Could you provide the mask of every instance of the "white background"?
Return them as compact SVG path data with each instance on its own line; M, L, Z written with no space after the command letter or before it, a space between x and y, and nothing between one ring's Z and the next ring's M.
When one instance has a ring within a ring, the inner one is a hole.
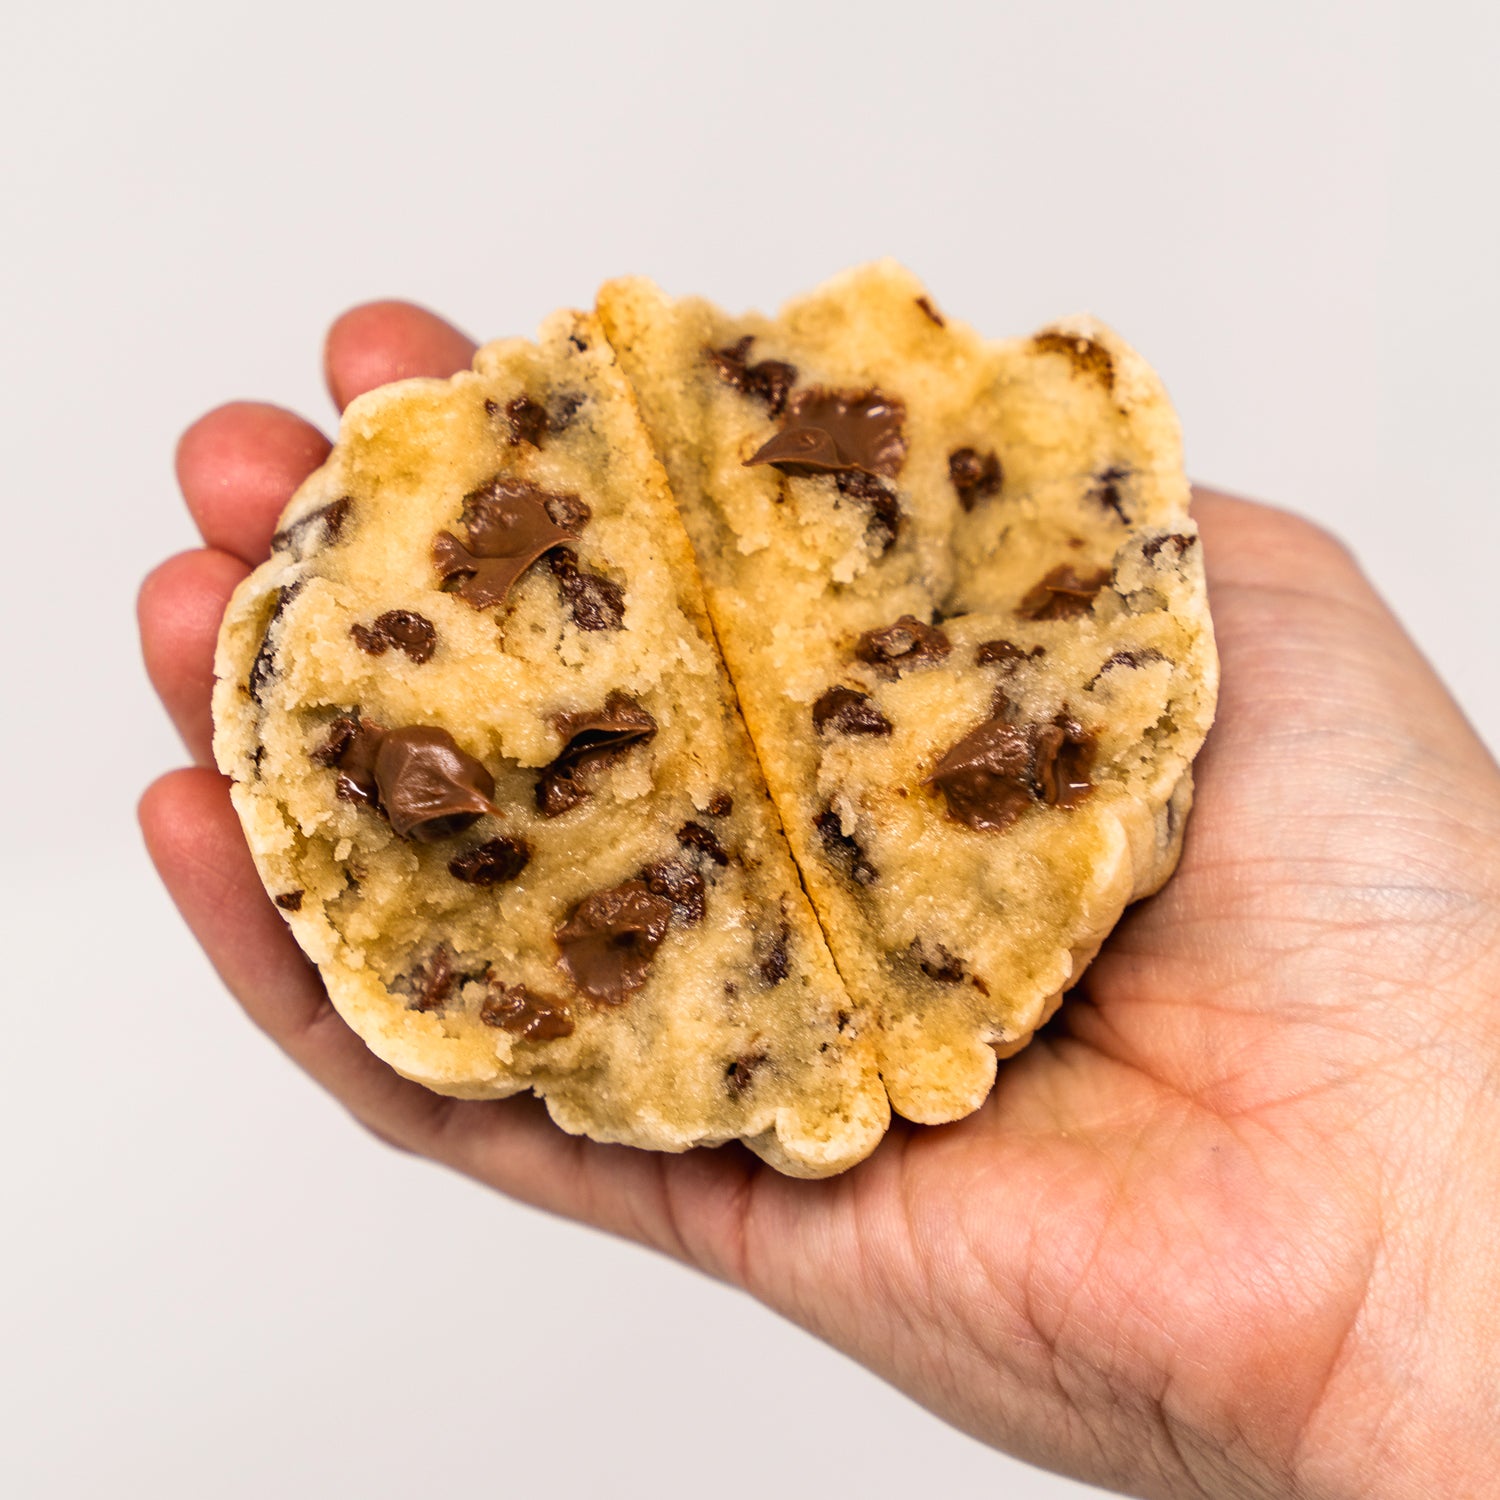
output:
M319 383L320 331L349 302L393 294L429 302L481 337L528 331L557 303L586 303L603 277L634 270L736 307L770 306L850 262L893 253L926 278L939 305L998 336L1083 307L1117 325L1162 372L1181 409L1194 474L1322 518L1348 537L1493 744L1500 740L1495 582L1500 567L1497 12L1491 3L1056 3L968 5L696 4L220 4L29 4L6 20L0 51L0 362L5 551L0 873L4 1174L0 1213L0 1491L13 1496L402 1496L443 1492L577 1496L1062 1496L1085 1491L992 1454L732 1292L380 1149L313 1090L238 1016L154 884L133 826L133 798L180 753L150 698L132 638L132 593L151 561L193 540L170 478L175 434L206 406L244 394L330 417Z

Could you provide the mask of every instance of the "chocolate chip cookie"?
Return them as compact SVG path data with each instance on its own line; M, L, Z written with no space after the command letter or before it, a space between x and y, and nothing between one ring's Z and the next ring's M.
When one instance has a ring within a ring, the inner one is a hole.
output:
M1029 338L991 343L942 313L909 274L887 262L847 273L773 318L731 318L701 300L672 301L638 278L606 285L598 307L674 487L699 562L718 639L799 868L843 977L868 1018L893 1107L915 1121L953 1120L976 1108L992 1085L997 1057L1018 1049L1055 1008L1130 901L1156 890L1175 867L1192 790L1190 767L1213 716L1218 667L1176 421L1157 378L1115 334L1089 319L1066 320Z
M565 1130L665 1151L740 1138L783 1171L812 1177L844 1169L873 1149L889 1119L864 1004L850 998L803 892L714 644L689 543L611 347L593 316L558 314L536 342L494 343L453 381L406 381L365 395L348 408L332 457L295 495L265 562L235 594L219 640L215 748L263 880L350 1026L397 1071L445 1094L488 1099L534 1089Z

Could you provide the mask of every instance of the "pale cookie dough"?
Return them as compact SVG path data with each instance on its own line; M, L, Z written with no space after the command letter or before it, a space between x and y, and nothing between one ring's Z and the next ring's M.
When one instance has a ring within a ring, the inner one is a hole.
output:
M977 1108L992 1086L997 1057L1019 1049L1054 1009L1130 902L1157 889L1176 865L1192 788L1190 767L1214 715L1217 662L1175 416L1155 375L1112 332L1089 320L1069 320L1026 339L992 343L944 316L907 272L886 262L849 272L770 319L729 317L701 300L671 301L644 279L605 286L598 308L670 477L704 576L711 616L768 784L842 976L871 1015L881 1071L894 1108L914 1121L951 1121Z
M410 380L370 393L349 406L330 460L301 487L282 520L272 555L235 593L219 639L214 744L262 878L352 1029L399 1072L447 1095L490 1099L532 1088L566 1131L666 1151L739 1138L784 1172L815 1177L847 1168L874 1148L889 1120L868 1027L841 980L801 887L715 649L686 535L609 344L592 316L557 314L534 343L493 343L453 381Z

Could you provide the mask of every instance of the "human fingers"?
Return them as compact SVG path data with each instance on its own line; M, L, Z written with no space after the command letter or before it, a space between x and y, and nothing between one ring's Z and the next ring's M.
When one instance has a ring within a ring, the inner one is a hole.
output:
M316 971L302 954L261 886L221 777L203 768L170 773L150 787L141 801L140 820L153 861L186 922L251 1020L377 1136L401 1148L438 1160L516 1198L658 1248L721 1275L733 1272L737 1221L747 1182L767 1172L741 1151L695 1152L679 1157L592 1143L563 1133L535 1100L463 1101L443 1097L401 1077L374 1055L334 1011Z
M217 632L231 593L250 570L240 558L216 549L201 549L172 556L146 577L137 599L137 615L143 656L150 680L193 759L202 766L211 763L212 727L210 705L214 679L213 666Z
M469 367L478 345L465 334L436 315L412 303L388 300L359 305L340 316L330 328L325 344L324 364L327 387L341 411L360 394L395 380L420 376L446 378Z
M268 555L277 520L299 484L326 459L331 445L324 434L296 414L269 404L241 401L223 405L194 422L179 440L176 457L177 476L185 501L206 543L253 566Z
M1223 661L1220 725L1246 725L1252 717L1274 732L1288 714L1299 724L1304 716L1329 728L1390 724L1437 745L1478 777L1494 776L1495 762L1438 676L1419 651L1344 544L1321 527L1280 509L1197 487L1193 512L1202 532L1212 608Z

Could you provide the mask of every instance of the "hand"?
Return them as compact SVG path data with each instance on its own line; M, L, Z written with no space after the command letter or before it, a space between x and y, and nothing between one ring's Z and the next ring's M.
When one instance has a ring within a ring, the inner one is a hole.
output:
M981 1438L1037 1463L1146 1495L1473 1496L1500 1491L1500 1298L1500 771L1340 545L1292 516L1204 491L1196 497L1224 666L1220 720L1199 763L1198 797L1179 874L1123 923L1051 1026L1001 1072L991 1099L971 1118L941 1129L896 1125L870 1161L831 1182L789 1181L735 1147L669 1158L565 1136L533 1099L483 1103L445 1100L395 1076L342 1024L260 885L209 750L213 638L230 591L265 554L279 509L330 446L314 427L275 407L237 403L204 416L181 440L178 477L206 546L161 564L140 594L141 633L151 678L199 766L166 775L145 794L140 815L157 868L220 973L252 1018L379 1137L517 1197L646 1243L745 1288ZM373 385L411 373L445 376L468 364L472 343L421 309L388 302L346 314L328 337L327 380L340 406Z

